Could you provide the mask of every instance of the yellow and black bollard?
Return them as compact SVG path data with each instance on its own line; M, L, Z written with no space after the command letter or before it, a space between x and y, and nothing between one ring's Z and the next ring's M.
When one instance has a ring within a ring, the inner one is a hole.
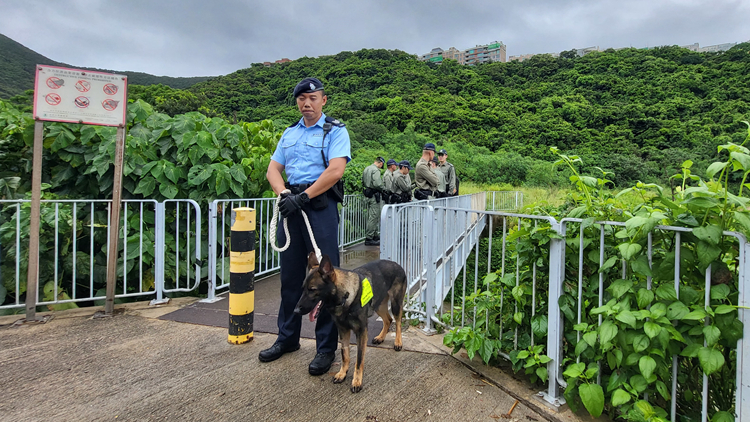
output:
M255 238L256 212L253 208L234 208L232 214L230 264L229 316L228 343L241 344L253 339L254 300Z

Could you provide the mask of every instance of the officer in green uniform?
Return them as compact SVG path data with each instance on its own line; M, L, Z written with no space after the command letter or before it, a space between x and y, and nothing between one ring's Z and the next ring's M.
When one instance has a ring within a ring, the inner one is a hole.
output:
M375 246L379 245L379 228L380 216L382 205L382 195L384 188L381 177L380 169L384 166L386 160L382 157L378 157L373 164L365 168L363 175L364 196L366 197L366 203L368 210L368 217L365 235L366 236L365 245L371 246Z
M404 160L399 163L399 169L394 176L394 197L398 202L393 203L405 203L411 201L411 186L412 182L408 172L412 169L408 160Z
M389 159L386 164L387 168L383 176L384 191L383 201L387 204L391 203L391 197L394 192L393 182L397 168L397 162L393 159Z
M435 152L435 145L432 143L427 143L423 148L422 156L416 165L415 174L416 189L414 195L417 200L422 200L431 199L437 189L438 181L438 177L430 166L429 162L434 158Z
M447 187L447 192L448 196L455 196L457 193L457 179L456 175L455 168L451 163L447 162L448 155L446 149L441 149L437 154L439 161L438 168L445 176L446 183Z
M437 157L434 157L432 161L430 162L432 170L434 171L438 178L438 184L437 189L434 196L438 198L442 198L448 196L446 192L446 181L444 173L438 169L439 161Z

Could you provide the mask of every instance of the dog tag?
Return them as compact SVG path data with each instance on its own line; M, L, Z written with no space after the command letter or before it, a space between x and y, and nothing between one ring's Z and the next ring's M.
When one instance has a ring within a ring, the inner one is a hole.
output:
M373 295L371 284L367 278L365 278L362 283L361 306L365 306L372 299Z

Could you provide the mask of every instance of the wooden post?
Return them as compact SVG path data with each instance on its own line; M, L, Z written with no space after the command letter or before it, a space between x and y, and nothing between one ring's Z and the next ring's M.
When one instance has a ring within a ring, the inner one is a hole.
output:
M29 234L29 251L27 275L26 302L26 321L36 321L36 309L38 289L39 261L40 204L41 198L41 182L43 139L43 121L36 120L35 124L33 154L32 173L32 189L31 210Z
M122 188L122 170L124 158L125 135L125 130L123 126L119 126L116 135L115 162L112 197L112 203L110 209L110 218L107 273L106 298L105 305L105 315L112 315L114 308L114 301L117 276L117 266L118 250Z

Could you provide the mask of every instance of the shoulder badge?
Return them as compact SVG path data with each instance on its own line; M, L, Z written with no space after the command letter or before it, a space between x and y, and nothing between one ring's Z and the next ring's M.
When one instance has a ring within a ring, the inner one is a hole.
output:
M336 119L329 116L326 116L325 121L332 124L334 126L341 127L345 127L345 124Z

